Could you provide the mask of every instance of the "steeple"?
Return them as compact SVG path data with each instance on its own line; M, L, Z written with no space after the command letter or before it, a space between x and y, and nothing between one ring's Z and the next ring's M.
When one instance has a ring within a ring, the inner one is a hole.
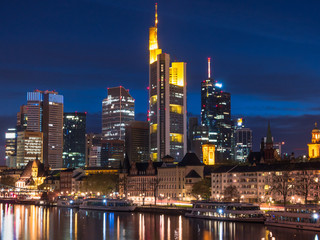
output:
M266 144L272 144L273 143L271 131L270 125L270 121L268 121L268 127L266 140Z

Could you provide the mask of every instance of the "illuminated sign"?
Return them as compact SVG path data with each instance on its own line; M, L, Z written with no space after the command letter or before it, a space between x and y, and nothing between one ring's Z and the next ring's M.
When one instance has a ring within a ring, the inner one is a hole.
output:
M222 88L222 83L215 83L215 86L219 88Z

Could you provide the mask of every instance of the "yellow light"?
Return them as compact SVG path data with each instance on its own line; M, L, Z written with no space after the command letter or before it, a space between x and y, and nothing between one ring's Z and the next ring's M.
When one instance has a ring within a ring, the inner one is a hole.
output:
M216 145L212 144L207 143L209 144L203 144L202 147L203 159L203 163L206 165L214 165L215 163L215 146Z
M183 134L175 133L170 133L170 141L173 142L177 142L182 143L183 141Z
M151 135L152 133L156 133L157 131L157 124L151 124L150 127L150 131Z
M180 86L184 86L185 78L185 63L183 62L173 62L172 65L172 67L170 67L169 74L169 83L173 85Z
M156 103L157 101L157 95L153 95L152 97L151 95L150 101L151 106L152 105Z
M183 114L183 106L175 104L170 104L170 112L178 113L179 114Z
M152 161L156 161L157 159L157 153L152 153L151 155Z

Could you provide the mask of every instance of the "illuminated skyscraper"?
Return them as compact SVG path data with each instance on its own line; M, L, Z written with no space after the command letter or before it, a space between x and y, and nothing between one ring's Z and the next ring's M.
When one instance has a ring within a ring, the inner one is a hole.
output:
M207 126L209 131L209 142L215 144L216 162L219 162L231 160L231 135L232 131L231 110L231 98L230 93L224 92L221 90L222 84L217 82L212 77L211 79L210 61L210 57L208 60L208 79L201 82L201 117L202 125Z
M84 167L85 165L86 138L85 133L86 135L86 113L74 112L76 113L64 113L64 117L63 136L64 139L63 144L63 166L67 168L71 168Z
M20 105L20 110L17 114L17 131L22 131L27 129L27 119L28 121L27 114L27 109L28 109L27 105L22 105L21 107Z
M125 127L129 122L134 120L134 111L135 101L129 93L130 92L121 86L120 87L108 88L108 96L103 100L102 105L102 135L105 140L125 140Z
M151 159L154 161L160 161L165 155L170 155L180 162L187 150L187 137L186 130L187 126L186 115L186 63L182 62L172 62L170 67L170 55L162 52L162 50L158 48L157 33L157 25L158 21L157 14L157 6L156 4L155 25L149 28L149 49L150 53L149 66L149 117L148 117L150 124L150 143Z
M62 168L63 138L63 96L54 91L37 91L27 93L27 130L37 132L43 132L43 163L53 168Z
M7 132L5 134L6 145L5 146L5 154L6 166L11 167L16 167L17 148L17 130L14 128L9 128Z
M235 140L234 146L234 150L235 160L239 162L245 162L249 154L252 149L252 130L248 128L245 128L242 118L238 118L236 124L235 123L234 142Z

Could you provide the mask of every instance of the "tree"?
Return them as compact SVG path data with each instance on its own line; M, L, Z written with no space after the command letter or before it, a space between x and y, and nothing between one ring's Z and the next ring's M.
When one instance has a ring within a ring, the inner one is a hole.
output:
M191 194L197 198L199 197L197 196L201 196L201 198L206 199L206 200L210 198L211 192L210 190L211 186L211 180L207 178L205 178L195 183L192 188Z
M92 174L94 175L89 175L86 179L84 184L83 185L81 190L83 191L90 192L99 192L102 194L108 194L118 189L117 188L117 187L119 179L117 175L113 174Z
M238 201L240 196L239 192L236 186L231 185L227 187L226 187L223 193L224 197L225 200L227 201L231 201L235 199Z
M311 190L317 188L318 184L318 179L314 176L313 172L308 171L304 171L300 173L302 174L296 176L295 181L295 190L298 195L303 196L305 200L305 204L309 203L308 202L308 196Z
M281 195L283 200L284 206L285 207L286 206L287 198L289 193L293 188L293 181L294 179L291 172L288 170L281 172L273 172L270 177L269 180L269 189L267 193L269 194L271 193Z
M15 186L15 182L16 182L15 178L14 178L10 176L1 176L0 179L0 184L5 185L10 187L14 187Z
M154 204L156 205L158 189L161 181L159 178L155 177L155 178L151 180L150 184L152 188L154 197Z
M128 195L127 197L128 193L128 179L126 174L123 174L119 176L118 189L119 187L119 193L124 194L126 199L127 199Z

